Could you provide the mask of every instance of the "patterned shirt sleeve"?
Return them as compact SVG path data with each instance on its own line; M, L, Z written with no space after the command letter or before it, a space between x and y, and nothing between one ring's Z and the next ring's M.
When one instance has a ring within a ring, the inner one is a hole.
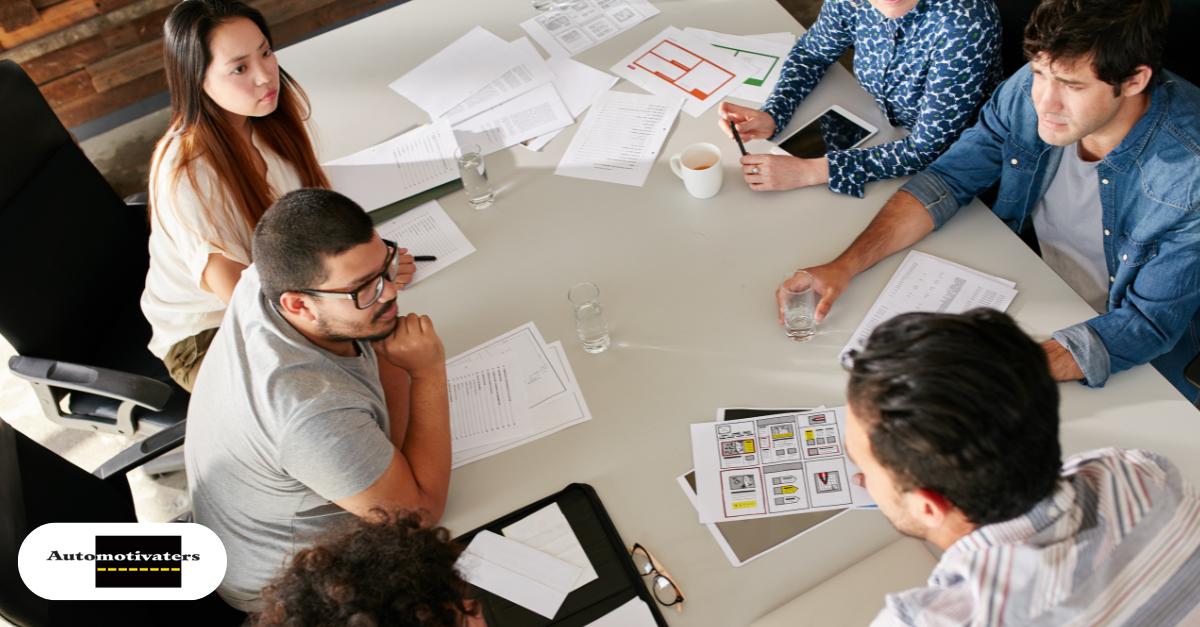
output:
M920 103L919 115L908 136L903 139L873 147L830 151L827 156L829 163L829 187L832 191L861 198L867 182L910 175L920 171L935 160L959 135L969 124L998 80L996 61L999 51L999 27L995 21L973 20L968 12L955 17L948 27L945 37L932 49L932 58Z
M761 110L771 115L776 125L776 135L786 127L797 107L819 82L829 66L833 63L853 45L854 21L852 8L849 0L826 0L813 26L800 37L785 61L775 88Z

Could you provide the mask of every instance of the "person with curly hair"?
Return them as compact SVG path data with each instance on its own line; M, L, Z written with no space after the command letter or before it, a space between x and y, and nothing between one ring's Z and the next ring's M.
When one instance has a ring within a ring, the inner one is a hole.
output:
M482 627L485 623L468 595L468 584L460 578L454 566L462 548L451 539L448 530L442 527L423 527L418 513L392 513L375 508L367 517L356 520L353 526L330 535L311 547L298 551L282 574L263 589L264 611L251 617L249 624L261 627L284 625L295 627L334 625L360 627L392 626L399 627Z

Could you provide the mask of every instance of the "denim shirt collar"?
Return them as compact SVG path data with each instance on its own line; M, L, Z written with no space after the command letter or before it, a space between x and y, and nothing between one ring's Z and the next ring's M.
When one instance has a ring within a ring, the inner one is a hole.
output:
M1118 145L1104 157L1103 162L1117 171L1122 172L1135 165L1145 150L1156 129L1161 125L1169 111L1170 99L1169 78L1157 82L1150 90L1150 104L1146 111Z

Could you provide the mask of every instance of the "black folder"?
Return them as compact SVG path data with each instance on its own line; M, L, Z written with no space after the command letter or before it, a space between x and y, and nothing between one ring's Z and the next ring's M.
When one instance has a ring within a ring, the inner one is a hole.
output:
M620 537L596 492L590 485L573 483L562 490L460 536L457 540L465 547L477 533L485 529L500 534L503 528L553 503L557 503L579 541L598 577L570 593L552 620L477 587L473 591L483 606L484 616L489 627L538 627L548 625L568 627L582 627L618 608L635 597L640 598L647 604L659 627L667 627L658 606L629 557L629 548Z

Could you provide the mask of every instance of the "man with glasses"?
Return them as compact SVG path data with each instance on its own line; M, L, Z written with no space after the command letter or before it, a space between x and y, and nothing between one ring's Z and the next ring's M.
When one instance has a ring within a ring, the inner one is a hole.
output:
M929 542L944 551L926 586L890 595L873 625L1197 625L1200 618L1200 497L1168 459L1146 451L1109 448L1076 454L1062 462L1059 438L1059 393L1042 349L1004 313L979 309L961 315L915 313L898 316L879 326L853 360L847 392L846 449L863 474L856 478L870 493L883 515L902 533Z
M365 517L373 508L418 510L430 524L440 519L447 495L451 457L448 396L443 346L428 316L398 314L396 279L415 270L404 250L378 236L365 212L350 199L329 190L301 189L283 196L262 216L253 237L253 265L244 272L197 379L189 409L185 456L196 521L212 529L225 544L229 565L218 593L231 605L246 612L261 609L260 591L294 552L351 516Z

